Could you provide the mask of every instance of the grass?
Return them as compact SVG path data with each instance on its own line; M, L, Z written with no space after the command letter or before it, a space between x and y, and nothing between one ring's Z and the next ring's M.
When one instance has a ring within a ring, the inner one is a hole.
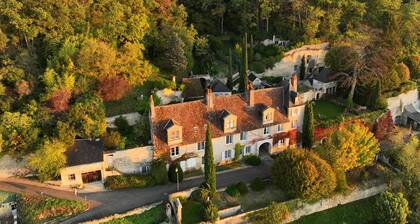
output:
M15 201L16 195L12 193L0 191L0 204Z
M158 224L162 222L166 219L165 208L166 207L162 204L161 204L146 211L142 213L117 219L112 220L105 223L106 224L134 224L138 223L147 224Z
M345 108L334 103L324 99L320 99L320 100L315 101L314 108L314 114L316 118L326 120L335 119L341 116L344 112Z
M327 223L344 224L371 224L375 223L375 215L374 206L376 197L369 197L371 198L363 199L358 201L343 205L330 209L320 212L315 213L301 218L292 224L322 224Z
M203 175L203 171L201 169L197 169L197 170L188 171L184 172L184 179L187 178L192 177L199 176Z
M88 209L87 203L80 202L80 201L60 199L46 196L33 195L25 194L18 194L17 196L18 210L18 216L20 220L19 223L43 223L52 221L57 222L63 219L80 213Z
M272 185L268 185L263 191L256 192L252 191L249 191L246 195L242 196L239 198L239 202L241 206L244 211L249 211L268 206L272 201L280 202L285 200L288 198L287 197L284 192L280 190L277 186Z
M237 162L234 162L227 164L219 166L216 167L216 172L219 172L232 169L240 167L241 165L240 161L235 161Z
M182 202L182 223L185 224L192 224L199 223L203 221L204 211L203 205L198 202L190 200L187 200Z

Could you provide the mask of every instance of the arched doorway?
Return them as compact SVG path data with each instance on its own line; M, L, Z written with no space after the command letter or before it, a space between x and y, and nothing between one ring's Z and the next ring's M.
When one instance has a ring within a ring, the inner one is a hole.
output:
M259 147L259 156L263 158L266 157L270 157L271 148L271 144L268 142L266 142L262 144Z

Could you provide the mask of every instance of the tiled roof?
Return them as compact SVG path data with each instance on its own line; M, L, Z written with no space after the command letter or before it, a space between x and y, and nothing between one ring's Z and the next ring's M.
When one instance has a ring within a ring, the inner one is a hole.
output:
M152 120L153 140L156 156L170 148L166 143L167 136L164 127L169 120L173 120L183 127L183 140L180 145L190 144L206 140L205 139L206 125L209 121L213 139L216 137L224 136L223 127L221 116L226 111L237 116L237 129L235 133L252 130L264 127L260 111L263 106L270 106L275 109L274 118L274 123L284 123L289 121L285 114L284 109L288 101L285 97L283 86L269 89L254 90L254 107L249 107L248 102L242 93L228 96L213 96L214 108L208 108L206 104L205 100L200 100L176 104L155 107L155 114Z
M69 148L68 148L66 152L67 162L67 166L73 166L92 163L104 161L103 160L104 143L100 140L77 139L76 139L74 144Z

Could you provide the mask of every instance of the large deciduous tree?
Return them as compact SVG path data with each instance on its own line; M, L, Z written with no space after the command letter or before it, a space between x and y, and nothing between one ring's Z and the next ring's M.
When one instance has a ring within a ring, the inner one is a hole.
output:
M367 127L360 123L356 123L352 124L343 124L318 147L317 150L321 157L327 160L336 169L343 172L355 168L362 167L373 164L375 157L380 150L378 140L375 138L373 133Z
M273 179L274 183L287 192L291 197L298 197L306 199L316 199L330 195L336 189L336 178L333 170L327 162L319 157L316 153L302 149L293 148L282 153L276 158L272 167Z
M100 95L104 101L113 101L118 100L122 98L127 95L127 94L130 90L130 86L127 80L119 76L110 76L108 77L104 77L99 79L99 91Z
M213 148L211 133L210 128L210 124L207 125L206 137L204 161L204 166L205 184L208 189L210 192L211 196L214 196L216 192L216 170L214 161Z

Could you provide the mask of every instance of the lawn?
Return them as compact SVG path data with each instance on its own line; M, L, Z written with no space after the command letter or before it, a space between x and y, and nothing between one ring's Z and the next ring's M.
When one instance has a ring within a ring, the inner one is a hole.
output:
M182 201L182 223L185 224L192 224L199 223L203 221L204 211L203 205L198 202L190 200L184 200L186 201Z
M162 204L161 204L146 211L140 214L138 214L121 218L112 220L105 223L106 224L135 224L139 223L146 224L158 224L162 222L166 219L165 208L166 207Z
M314 102L314 112L315 118L325 120L330 120L335 119L342 115L344 112L345 108L334 103L324 99L321 99Z
M88 209L87 203L80 202L80 201L60 199L46 196L33 195L25 194L17 194L18 216L20 220L19 223L40 223L53 222L57 223L61 220L68 217L73 216L82 212Z
M216 172L219 172L228 170L232 169L239 168L241 165L240 161L235 161L237 162L234 162L227 164L219 166L216 166Z
M375 215L374 206L376 197L369 198L343 205L330 209L320 212L305 216L292 223L295 224L323 224L327 223L342 224L375 224Z
M253 191L250 189L248 193L246 195L242 196L239 198L239 202L241 206L244 211L249 211L268 206L272 201L281 202L287 200L287 197L285 193L276 186L272 185L267 185L266 189L265 189L261 191Z

